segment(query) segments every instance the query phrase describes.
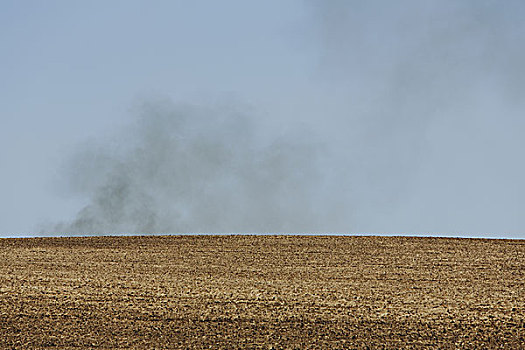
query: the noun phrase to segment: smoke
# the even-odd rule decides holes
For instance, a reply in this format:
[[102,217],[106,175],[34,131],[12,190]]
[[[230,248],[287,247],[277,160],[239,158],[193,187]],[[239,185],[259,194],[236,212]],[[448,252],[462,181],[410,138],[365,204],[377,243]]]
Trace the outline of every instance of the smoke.
[[310,28],[313,46],[318,59],[317,82],[328,92],[333,122],[338,127],[326,131],[333,136],[332,148],[338,153],[340,181],[348,187],[347,207],[351,208],[355,220],[348,224],[353,230],[373,232],[473,234],[496,233],[512,236],[524,231],[525,221],[520,213],[524,208],[525,185],[516,178],[525,175],[525,168],[519,160],[525,143],[518,133],[525,131],[523,118],[525,82],[525,49],[521,43],[525,37],[525,26],[522,21],[525,5],[520,1],[375,1],[336,1],[308,1],[311,12]]
[[67,179],[69,191],[89,198],[89,202],[71,222],[60,223],[45,230],[50,233],[83,234],[209,232],[308,232],[320,230],[331,214],[318,194],[323,185],[323,177],[319,164],[322,148],[306,130],[271,136],[257,120],[232,107],[177,105],[164,101],[144,103],[131,126],[111,143],[86,145],[72,157],[67,166]]
[[[524,94],[525,89],[524,6],[523,1],[455,1],[449,0],[357,1],[307,1],[309,11],[301,31],[302,54],[309,55],[316,64],[294,88],[292,78],[274,79],[276,85],[285,81],[290,97],[270,93],[254,100],[271,104],[255,108],[279,112],[279,103],[294,113],[268,117],[279,121],[270,129],[254,114],[232,106],[176,105],[164,102],[146,103],[131,128],[112,145],[89,145],[69,162],[68,190],[90,200],[73,221],[59,224],[46,231],[68,233],[240,232],[356,232],[520,236],[525,228],[525,183],[525,166],[521,160],[525,142]],[[276,132],[281,124],[294,132]],[[247,90],[264,94],[264,88]],[[296,67],[305,67],[306,58]]]

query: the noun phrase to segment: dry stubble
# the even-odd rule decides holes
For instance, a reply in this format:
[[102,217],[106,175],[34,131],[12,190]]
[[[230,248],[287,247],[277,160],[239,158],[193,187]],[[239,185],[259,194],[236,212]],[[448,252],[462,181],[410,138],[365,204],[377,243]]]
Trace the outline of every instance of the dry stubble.
[[0,239],[0,339],[2,348],[265,348],[316,348],[321,349],[427,347],[485,348],[490,347],[525,348],[525,241],[433,238],[310,236],[150,236],[136,237]]

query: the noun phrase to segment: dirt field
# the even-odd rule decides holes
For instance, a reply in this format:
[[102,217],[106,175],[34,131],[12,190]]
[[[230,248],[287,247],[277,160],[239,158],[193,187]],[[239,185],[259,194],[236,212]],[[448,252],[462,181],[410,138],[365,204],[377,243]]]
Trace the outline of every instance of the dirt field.
[[134,237],[0,239],[0,348],[182,348],[340,349],[363,348],[525,348],[525,240],[498,240],[383,237],[229,236]]

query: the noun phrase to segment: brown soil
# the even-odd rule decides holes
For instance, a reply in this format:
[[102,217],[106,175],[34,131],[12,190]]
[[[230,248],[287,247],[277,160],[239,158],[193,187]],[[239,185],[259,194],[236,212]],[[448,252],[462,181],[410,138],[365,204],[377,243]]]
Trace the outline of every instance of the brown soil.
[[335,349],[368,348],[525,348],[525,240],[509,240],[381,237],[233,236],[151,236],[133,237],[0,239],[0,348],[190,348]]

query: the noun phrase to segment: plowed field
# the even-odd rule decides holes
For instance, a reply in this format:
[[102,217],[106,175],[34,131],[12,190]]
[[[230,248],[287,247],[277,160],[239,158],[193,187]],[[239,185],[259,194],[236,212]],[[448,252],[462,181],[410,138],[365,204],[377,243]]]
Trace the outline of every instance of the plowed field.
[[150,236],[146,237],[117,237],[0,239],[0,348],[181,348],[342,349],[369,348],[525,348],[525,240],[502,240],[386,237],[298,236]]

